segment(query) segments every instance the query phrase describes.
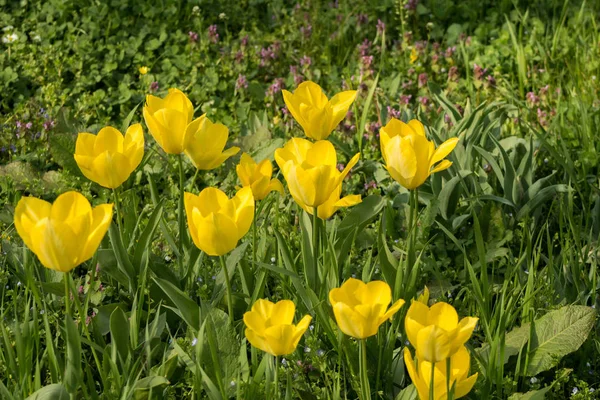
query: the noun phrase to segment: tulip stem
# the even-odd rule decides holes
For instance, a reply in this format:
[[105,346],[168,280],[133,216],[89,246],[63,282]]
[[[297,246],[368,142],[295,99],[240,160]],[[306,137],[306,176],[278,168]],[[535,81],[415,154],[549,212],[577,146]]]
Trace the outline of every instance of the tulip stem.
[[178,263],[179,267],[180,277],[182,279],[184,275],[183,250],[183,244],[185,232],[184,209],[184,179],[183,158],[182,154],[178,154],[179,172],[179,185],[180,189],[178,205],[178,215],[179,235],[178,248],[179,252]]
[[195,172],[191,182],[189,186],[188,187],[188,191],[192,192],[195,186],[196,180],[199,173],[199,169],[196,169],[196,172]]
[[68,279],[68,272],[66,272],[65,274],[64,272],[64,277],[65,297],[65,311],[67,316],[70,316],[70,291]]
[[256,244],[257,236],[257,205],[255,201],[254,206],[254,211],[252,229],[253,229],[252,234],[252,238],[253,264],[252,268],[257,270],[257,242]]
[[449,400],[453,400],[454,396],[453,390],[452,392],[451,390],[450,384],[451,366],[451,359],[449,356],[446,360],[446,381],[447,399]]
[[226,285],[227,297],[228,312],[229,314],[230,320],[233,324],[234,320],[233,308],[232,291],[231,284],[228,271],[227,268],[226,262],[224,256],[219,256],[220,261],[224,272]]
[[435,384],[434,385],[435,365],[437,363],[432,363],[431,372],[431,376],[429,388],[429,400],[435,400],[434,394],[434,390]]
[[117,189],[112,189],[114,201],[116,216],[117,223],[119,234],[119,236],[122,242],[123,242],[122,224],[121,219],[121,207],[119,195],[117,192]]
[[278,386],[279,378],[279,356],[275,356],[274,375],[274,382],[275,398],[278,399],[280,398],[279,385]]
[[319,293],[318,288],[321,285],[317,285],[317,282],[319,282],[318,272],[319,270],[318,266],[319,258],[319,251],[318,228],[318,207],[314,207],[313,210],[313,238],[312,236],[313,242],[313,247],[314,267],[313,276],[315,280],[316,293]]
[[370,400],[371,396],[368,376],[367,365],[367,354],[366,339],[360,339],[360,351],[359,362],[360,372],[361,394],[361,400]]

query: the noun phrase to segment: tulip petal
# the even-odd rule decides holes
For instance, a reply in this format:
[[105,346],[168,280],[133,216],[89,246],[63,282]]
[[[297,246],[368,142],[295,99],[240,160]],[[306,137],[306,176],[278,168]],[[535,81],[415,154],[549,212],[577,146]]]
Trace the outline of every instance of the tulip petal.
[[238,238],[242,238],[249,230],[254,220],[254,207],[255,203],[251,188],[247,187],[239,190],[231,201],[235,210],[235,215],[234,220],[237,227],[237,232]]
[[331,122],[329,126],[329,132],[333,131],[338,125],[345,117],[347,113],[349,108],[355,100],[358,92],[354,90],[347,91],[341,92],[332,97],[329,103],[331,107],[332,111],[332,118]]
[[333,307],[334,315],[338,326],[343,333],[354,338],[361,339],[368,337],[365,333],[365,328],[366,322],[363,317],[346,304],[342,302],[338,302]]
[[311,320],[312,322],[312,317],[309,315],[305,315],[301,320],[296,326],[296,330],[294,334],[293,341],[293,347],[296,348],[301,338],[309,327]]
[[331,166],[337,166],[337,157],[335,148],[332,143],[326,140],[318,140],[306,154],[306,158],[305,162],[312,166],[326,165]]
[[269,353],[275,356],[287,355],[293,353],[295,349],[294,343],[294,339],[296,331],[296,327],[293,325],[276,325],[266,329],[264,332],[264,340],[269,349]]
[[49,218],[52,205],[46,201],[33,197],[22,197],[19,201],[15,209],[14,217],[14,221],[17,232],[27,247],[33,250],[34,243],[32,242],[31,237],[32,230],[36,229],[36,225],[43,219]]
[[268,352],[270,350],[265,341],[263,336],[259,335],[256,331],[255,333],[252,329],[246,329],[245,331],[245,335],[251,345],[263,351]]
[[256,168],[256,164],[250,155],[244,152],[241,156],[240,162],[236,167],[236,172],[240,181],[243,186],[249,186],[253,184],[252,180],[254,177],[254,171]]
[[340,288],[335,288],[330,291],[329,295],[329,299],[332,306],[334,306],[339,302],[345,303],[351,307],[357,306],[360,302],[356,294],[362,287],[366,286],[366,284],[360,280],[354,278],[350,278],[344,282]]
[[418,164],[417,163],[417,156],[412,146],[411,140],[407,137],[396,136],[389,141],[386,149],[387,155],[387,166],[388,170],[394,179],[404,186],[410,189],[415,188],[410,184],[417,173]]
[[63,222],[78,219],[84,217],[88,217],[88,215],[92,210],[90,203],[80,192],[70,191],[64,193],[57,197],[57,198],[52,205],[50,215],[50,219]]
[[146,98],[146,103],[144,109],[148,109],[149,114],[153,114],[157,111],[162,108],[164,108],[164,103],[163,99],[156,96],[151,95],[147,95]]
[[103,128],[99,131],[94,144],[94,154],[99,154],[103,152],[108,152],[123,153],[123,145],[124,139],[122,134],[116,129],[110,126],[108,126]]
[[126,132],[123,145],[124,149],[123,153],[128,160],[132,171],[138,167],[142,160],[144,152],[144,147],[145,143],[142,125],[138,123],[130,126]]
[[78,261],[81,263],[90,259],[97,250],[101,242],[109,228],[112,221],[113,209],[113,204],[103,204],[97,206],[92,210],[91,217],[91,223],[85,244],[82,248]]
[[164,151],[170,154],[179,154],[183,152],[184,148],[184,141],[186,136],[187,120],[185,115],[181,112],[174,109],[164,108],[159,110],[150,117],[145,115],[146,123],[151,133]]
[[235,248],[239,239],[238,234],[238,228],[232,219],[223,213],[211,214],[204,218],[197,209],[194,209],[192,216],[197,232],[195,245],[210,256],[222,256]]
[[96,139],[96,135],[89,133],[78,133],[76,144],[75,155],[88,156],[94,156],[94,148]]
[[466,317],[461,319],[455,331],[453,331],[452,340],[452,347],[451,351],[455,351],[465,344],[471,336],[478,322],[478,318],[470,317]]
[[31,233],[31,239],[34,245],[31,250],[35,253],[42,264],[47,268],[61,272],[67,272],[79,265],[78,258],[80,245],[78,240],[78,236],[72,230],[69,225],[57,220],[47,219],[43,219],[38,223],[36,227]]
[[294,316],[295,312],[295,305],[292,301],[288,300],[281,300],[274,305],[270,319],[276,324],[280,324],[289,325],[293,323]]
[[417,338],[417,342],[415,346],[417,352],[417,356],[420,361],[427,361],[432,363],[436,363],[446,359],[450,354],[450,340],[446,331],[436,325],[430,325],[418,331]]
[[106,188],[114,189],[122,185],[127,180],[133,169],[124,154],[116,152],[110,152],[106,151],[98,155],[93,161],[91,168],[93,176],[85,176],[91,180]]
[[300,104],[294,97],[292,93],[284,89],[282,92],[285,103],[287,108],[290,112],[296,121],[306,130],[305,126],[308,127],[307,123],[300,112],[299,108]]
[[442,171],[448,168],[452,165],[452,162],[448,160],[444,160],[438,164],[430,173],[431,174]]
[[429,324],[428,319],[429,311],[429,307],[419,302],[412,302],[410,307],[405,318],[405,330],[407,334],[409,340],[412,345],[416,347],[417,341],[417,336],[419,331]]
[[217,188],[209,187],[200,192],[197,201],[194,201],[194,204],[202,216],[206,217],[212,213],[219,213],[219,212],[227,214],[231,219],[235,219],[235,207],[224,192]]
[[406,366],[409,375],[413,383],[417,390],[419,398],[422,400],[429,399],[429,391],[427,386],[423,380],[420,376],[415,366],[415,363],[409,349],[406,346],[404,349],[404,362]]
[[243,317],[243,320],[248,329],[250,329],[260,335],[262,335],[267,326],[266,325],[266,319],[264,316],[257,312],[250,311],[245,313]]
[[380,322],[384,322],[390,319],[391,319],[394,314],[399,311],[399,310],[405,303],[404,299],[400,299],[395,302],[392,305],[387,311],[381,318],[383,320]]
[[176,110],[183,114],[186,120],[186,125],[192,121],[194,111],[193,106],[190,100],[184,93],[177,89],[171,87],[168,94],[163,101],[163,107],[166,108]]
[[269,184],[268,191],[269,192],[274,191],[278,191],[279,193],[284,194],[284,188],[280,180],[276,178],[272,178]]
[[275,304],[272,302],[266,299],[258,299],[253,305],[251,310],[254,312],[258,313],[266,320],[270,318],[272,314],[273,308]]
[[391,294],[391,290],[390,286],[386,283],[380,280],[376,280],[368,283],[363,287],[357,290],[357,296],[362,304],[380,304],[386,307],[390,303],[392,299]]
[[458,322],[458,315],[454,307],[447,303],[443,302],[438,302],[432,306],[429,310],[428,320],[428,324],[433,324],[438,326],[448,332],[449,332],[457,328]]
[[414,134],[425,137],[425,129],[423,124],[419,121],[415,119],[408,121],[408,126],[414,133]]
[[457,138],[451,138],[442,143],[435,151],[431,159],[430,164],[430,168],[435,164],[443,159],[451,153],[454,149],[458,143],[459,139]]
[[478,373],[476,373],[464,380],[459,381],[458,380],[456,384],[453,398],[456,399],[466,396],[472,389],[478,377]]

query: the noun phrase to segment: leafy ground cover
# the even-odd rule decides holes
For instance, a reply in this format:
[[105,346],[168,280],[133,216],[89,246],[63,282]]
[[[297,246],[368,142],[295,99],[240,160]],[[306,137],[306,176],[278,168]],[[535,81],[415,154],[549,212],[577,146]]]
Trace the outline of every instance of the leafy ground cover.
[[[479,318],[466,347],[470,364],[457,382],[478,374],[466,398],[531,399],[595,399],[599,383],[600,353],[597,318],[600,215],[598,152],[600,49],[597,3],[559,0],[497,1],[402,0],[377,2],[195,1],[0,1],[0,195],[0,332],[0,392],[5,399],[68,398],[360,398],[407,399],[425,398],[404,353],[421,360],[428,358],[409,323],[419,305],[452,304],[459,317]],[[53,203],[62,193],[79,192],[94,205],[115,204],[98,250],[66,273],[53,270],[35,244],[46,243],[83,252],[84,232],[71,242],[51,241],[60,234],[28,241],[16,225],[19,201],[32,196]],[[244,154],[273,162],[274,191],[259,199],[255,190],[250,224],[232,248],[208,246],[197,237],[212,227],[190,220],[182,189],[195,195],[214,186],[231,198],[244,186]],[[342,183],[342,196],[360,196],[330,215],[311,216],[313,203],[298,196],[294,178],[276,155],[291,138],[328,139],[336,155],[336,172],[352,166]],[[229,128],[226,149],[241,148],[209,169],[202,156],[222,132],[208,126],[194,136],[196,148],[177,156],[160,140],[145,116],[147,95],[164,98],[171,87],[181,90],[192,104],[194,119],[202,115]],[[390,120],[420,120],[436,147],[455,137],[459,140],[446,158],[453,163],[414,188],[390,169],[392,156],[383,154]],[[109,125],[124,133],[139,122],[144,136],[140,159],[112,190],[84,170],[75,145],[81,132],[96,134]],[[394,303],[406,302],[368,338],[341,322],[336,310],[347,281],[386,281]],[[245,316],[260,299],[293,301],[297,328],[306,314],[311,320],[288,355],[257,348]],[[308,130],[284,96],[309,81],[318,83],[329,97],[356,89],[356,96],[328,138],[310,136],[330,119],[320,116]],[[332,155],[318,152],[319,163]],[[438,336],[434,350],[444,348]]]

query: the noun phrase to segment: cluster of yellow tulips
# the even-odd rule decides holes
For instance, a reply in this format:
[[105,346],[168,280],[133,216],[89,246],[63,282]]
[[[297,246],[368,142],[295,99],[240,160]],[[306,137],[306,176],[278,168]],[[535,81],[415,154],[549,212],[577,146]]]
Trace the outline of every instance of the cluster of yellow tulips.
[[[329,219],[339,208],[352,206],[362,202],[359,195],[342,196],[342,182],[359,159],[359,154],[354,155],[342,171],[338,170],[337,154],[334,145],[326,139],[343,119],[357,96],[357,91],[344,91],[328,99],[318,84],[308,81],[301,83],[293,93],[283,90],[284,103],[309,139],[293,138],[274,153],[274,158],[296,203],[314,218]],[[45,267],[66,273],[92,257],[109,227],[113,212],[112,203],[93,208],[84,196],[74,191],[60,195],[53,204],[32,197],[22,198],[15,209],[15,226],[24,243],[34,252]],[[476,375],[466,378],[469,367],[469,354],[464,346],[477,321],[474,317],[458,321],[456,310],[444,302],[430,307],[416,300],[411,306],[405,321],[407,335],[416,352],[416,365],[409,350],[405,349],[406,365],[421,399],[445,399],[452,390],[455,399],[467,393],[475,383]],[[235,170],[242,186],[232,198],[218,188],[208,187],[197,195],[184,191],[181,176],[180,223],[185,209],[189,233],[195,246],[210,256],[222,256],[236,248],[239,241],[249,230],[255,218],[255,202],[263,199],[272,191],[285,192],[282,183],[273,176],[273,166],[269,160],[256,161],[244,152]],[[229,133],[227,126],[210,121],[205,114],[194,120],[194,107],[186,95],[177,89],[171,89],[163,99],[148,94],[143,110],[143,116],[149,132],[165,152],[179,156],[181,174],[181,153],[185,154],[197,170],[212,170],[240,151],[238,147],[225,148]],[[391,177],[409,190],[422,185],[430,174],[448,168],[452,162],[443,159],[456,147],[458,139],[449,139],[436,149],[434,143],[426,138],[424,126],[414,119],[408,124],[393,118],[380,132],[382,155]],[[105,126],[98,134],[82,133],[78,135],[74,157],[83,174],[89,179],[106,188],[117,189],[139,165],[144,155],[144,134],[140,123],[129,127],[124,135],[115,128]],[[382,281],[365,282],[350,278],[341,287],[330,290],[329,298],[337,324],[344,334],[360,340],[365,350],[365,339],[376,334],[380,325],[391,318],[404,305],[404,299],[393,302],[390,286]],[[294,351],[312,319],[307,314],[294,326],[295,304],[288,299],[274,303],[261,298],[243,316],[246,337],[253,346],[275,356],[285,355]],[[233,320],[229,296],[229,314]],[[226,276],[230,296],[229,280]]]

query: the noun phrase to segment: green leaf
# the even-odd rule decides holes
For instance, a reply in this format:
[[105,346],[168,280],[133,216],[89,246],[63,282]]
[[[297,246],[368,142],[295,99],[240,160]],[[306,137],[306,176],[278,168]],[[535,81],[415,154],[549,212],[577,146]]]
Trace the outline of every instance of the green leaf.
[[115,308],[110,317],[111,346],[113,363],[117,364],[120,358],[121,363],[125,364],[129,353],[129,323],[127,317],[120,307]]
[[121,132],[122,132],[124,136],[133,119],[141,103],[138,103],[129,113],[125,119],[123,121],[121,128]]
[[550,390],[552,386],[548,386],[544,388],[543,389],[531,391],[524,393],[515,393],[508,398],[508,400],[544,400],[545,398],[545,394]]
[[48,385],[41,388],[26,398],[26,400],[69,400],[69,394],[63,384],[58,383]]
[[110,240],[113,248],[118,267],[128,278],[129,282],[130,290],[135,290],[136,286],[137,275],[134,268],[124,247],[117,227],[112,223],[108,231]]
[[530,345],[526,375],[534,376],[555,366],[560,358],[577,350],[586,340],[594,324],[596,315],[595,310],[590,307],[585,306],[571,305],[548,313],[534,322],[533,334]]
[[559,193],[565,193],[569,191],[570,187],[565,184],[556,184],[542,189],[517,212],[516,218],[519,219],[531,213],[541,205],[548,201],[550,198]]
[[166,377],[160,376],[151,376],[140,379],[136,382],[133,389],[137,392],[134,396],[134,398],[139,399],[147,399],[149,391],[155,388],[168,385],[170,383]]
[[190,328],[196,331],[200,328],[200,322],[201,314],[200,307],[195,302],[191,300],[189,296],[183,292],[169,281],[162,279],[153,277],[154,282],[158,285],[174,304],[176,307],[171,309],[182,318]]
[[133,265],[137,270],[138,272],[142,270],[144,262],[144,255],[149,251],[153,236],[158,226],[161,221],[163,209],[163,202],[160,201],[149,219],[145,229],[138,239],[134,252]]
[[67,358],[64,382],[70,393],[75,393],[80,386],[82,382],[81,355],[81,342],[79,333],[76,325],[70,315],[65,315],[65,322],[67,345]]

